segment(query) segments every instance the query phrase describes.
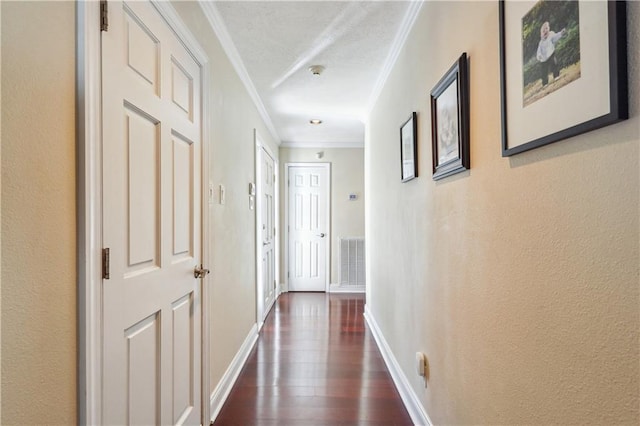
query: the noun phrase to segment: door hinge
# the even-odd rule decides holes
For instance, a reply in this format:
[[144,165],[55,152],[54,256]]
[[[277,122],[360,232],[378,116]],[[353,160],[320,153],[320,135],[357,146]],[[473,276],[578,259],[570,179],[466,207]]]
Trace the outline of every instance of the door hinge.
[[100,3],[100,30],[103,31],[108,31],[108,9],[107,0],[101,0]]
[[110,277],[110,249],[108,248],[103,248],[102,251],[102,278],[105,279],[109,279]]

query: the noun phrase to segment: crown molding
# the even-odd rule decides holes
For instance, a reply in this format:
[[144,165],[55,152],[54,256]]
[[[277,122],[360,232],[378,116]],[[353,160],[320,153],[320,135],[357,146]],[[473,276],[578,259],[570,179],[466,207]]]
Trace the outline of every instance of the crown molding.
[[216,6],[211,1],[199,0],[198,2],[213,31],[214,31],[230,61],[247,90],[249,95],[253,101],[267,128],[278,145],[281,145],[281,140],[265,107],[249,75],[237,49],[234,44],[223,20]]
[[283,148],[311,148],[309,149],[323,148],[327,149],[332,148],[364,148],[364,141],[342,142],[299,142],[283,141],[280,146]]
[[417,1],[411,1],[392,46],[383,68],[372,91],[366,110],[366,119],[368,122],[368,118],[392,70],[395,65],[399,55],[402,50],[414,24],[421,8],[423,4],[422,0]]

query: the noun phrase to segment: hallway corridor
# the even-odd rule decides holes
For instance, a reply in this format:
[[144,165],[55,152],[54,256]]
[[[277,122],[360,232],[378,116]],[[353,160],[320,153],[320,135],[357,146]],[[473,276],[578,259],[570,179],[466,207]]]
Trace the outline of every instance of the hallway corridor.
[[392,381],[372,335],[366,326],[363,315],[365,298],[362,294],[284,293],[276,302],[266,320],[259,338],[226,402],[213,426],[241,425],[300,426],[383,425],[412,425],[411,420]]

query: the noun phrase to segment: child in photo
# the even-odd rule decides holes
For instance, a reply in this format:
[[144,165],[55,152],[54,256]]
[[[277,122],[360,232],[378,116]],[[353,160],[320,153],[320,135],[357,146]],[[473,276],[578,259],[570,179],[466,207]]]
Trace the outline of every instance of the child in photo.
[[555,45],[566,32],[564,28],[558,33],[551,31],[549,21],[543,23],[540,30],[540,36],[541,38],[538,47],[536,56],[542,65],[542,83],[543,87],[547,85],[549,81],[549,73],[553,72],[554,80],[559,78],[560,71],[555,56]]

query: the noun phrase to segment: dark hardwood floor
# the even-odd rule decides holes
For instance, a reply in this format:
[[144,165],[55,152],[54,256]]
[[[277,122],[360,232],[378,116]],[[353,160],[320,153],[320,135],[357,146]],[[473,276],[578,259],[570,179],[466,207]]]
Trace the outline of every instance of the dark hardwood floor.
[[214,426],[239,425],[302,426],[383,425],[413,425],[392,381],[379,351],[363,317],[364,295],[311,293],[285,293],[276,302],[266,321],[255,346],[224,406],[215,421]]

